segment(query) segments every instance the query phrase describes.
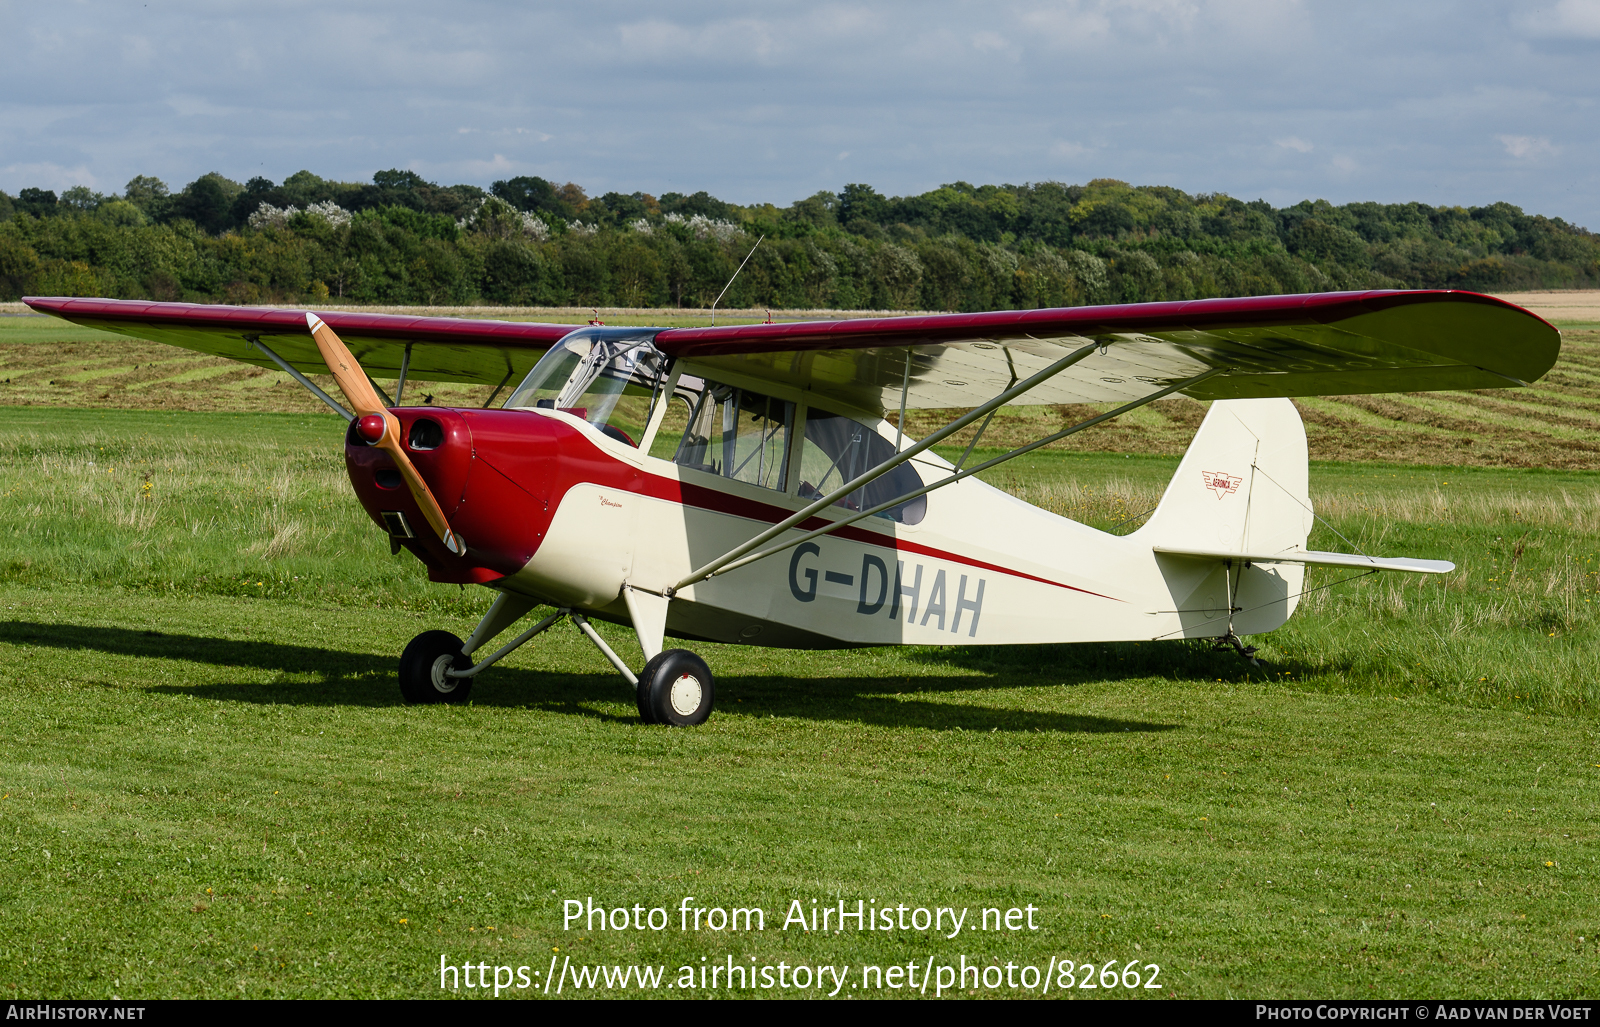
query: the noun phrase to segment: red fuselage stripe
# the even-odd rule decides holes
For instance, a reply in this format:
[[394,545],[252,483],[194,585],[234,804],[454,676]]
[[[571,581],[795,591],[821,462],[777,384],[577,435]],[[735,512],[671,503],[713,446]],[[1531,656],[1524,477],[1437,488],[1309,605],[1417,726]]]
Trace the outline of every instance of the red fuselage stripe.
[[[626,487],[628,491],[682,505],[740,517],[768,524],[775,524],[791,516],[793,511],[722,492],[714,489],[641,471],[640,477]],[[909,552],[1037,582],[1114,601],[1122,601],[1092,591],[913,542],[847,525],[829,533],[842,538],[895,551]],[[813,516],[796,527],[808,531],[826,526],[831,521]]]

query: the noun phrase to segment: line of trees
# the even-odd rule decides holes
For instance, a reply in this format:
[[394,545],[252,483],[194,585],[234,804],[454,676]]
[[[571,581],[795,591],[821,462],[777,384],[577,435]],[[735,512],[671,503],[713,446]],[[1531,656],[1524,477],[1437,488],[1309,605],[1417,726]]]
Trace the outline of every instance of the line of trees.
[[1501,290],[1600,287],[1600,235],[1502,203],[1470,208],[1403,204],[1302,202],[1290,207],[1103,179],[1084,184],[947,185],[917,196],[887,197],[860,183],[779,206],[727,204],[703,192],[588,196],[580,186],[523,176],[481,187],[435,185],[408,171],[390,170],[365,183],[335,182],[302,170],[280,184],[258,177],[242,185],[211,172],[174,193],[159,179],[137,176],[116,196],[75,187],[61,195],[30,187],[14,198],[0,191],[0,296],[77,295],[240,303],[316,302],[707,307],[759,238],[766,236],[723,304],[759,307],[977,310],[1389,287]]

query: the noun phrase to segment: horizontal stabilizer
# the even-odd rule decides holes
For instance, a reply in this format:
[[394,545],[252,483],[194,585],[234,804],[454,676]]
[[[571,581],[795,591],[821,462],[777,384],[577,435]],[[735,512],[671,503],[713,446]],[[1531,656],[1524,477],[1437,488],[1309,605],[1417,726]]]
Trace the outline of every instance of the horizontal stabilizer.
[[1444,574],[1455,570],[1455,564],[1448,561],[1428,560],[1412,558],[1380,558],[1351,554],[1298,550],[1291,550],[1275,554],[1238,552],[1222,550],[1184,549],[1155,545],[1154,552],[1161,554],[1225,561],[1256,563],[1287,563],[1433,574]]

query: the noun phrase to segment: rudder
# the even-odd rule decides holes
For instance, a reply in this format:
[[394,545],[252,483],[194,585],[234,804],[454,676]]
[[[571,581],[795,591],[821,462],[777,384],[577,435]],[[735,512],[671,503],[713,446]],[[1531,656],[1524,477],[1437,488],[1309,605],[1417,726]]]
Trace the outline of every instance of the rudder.
[[[1277,398],[1214,401],[1150,521],[1130,537],[1150,545],[1192,550],[1266,554],[1304,549],[1314,519],[1308,492],[1308,453],[1304,425],[1290,400]],[[1223,571],[1221,561],[1208,562],[1184,557],[1161,560],[1177,609],[1185,615],[1185,636],[1221,635],[1226,627],[1227,589],[1232,583],[1235,630],[1242,633],[1270,630],[1280,625],[1294,610],[1305,572],[1298,564]]]

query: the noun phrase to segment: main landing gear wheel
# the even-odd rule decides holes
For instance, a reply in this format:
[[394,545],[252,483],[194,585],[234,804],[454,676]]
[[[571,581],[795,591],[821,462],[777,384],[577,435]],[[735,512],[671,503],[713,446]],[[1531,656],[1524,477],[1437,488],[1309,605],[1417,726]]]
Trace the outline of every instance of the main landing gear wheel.
[[710,716],[714,700],[714,684],[712,675],[704,661],[688,650],[673,649],[663,652],[648,662],[639,676],[637,699],[640,715],[645,722],[673,726],[693,726],[705,722]]
[[464,703],[469,697],[473,679],[445,676],[448,669],[465,670],[472,666],[471,660],[462,653],[463,641],[456,636],[441,629],[418,634],[408,645],[401,656],[399,667],[399,684],[403,696],[407,703]]

